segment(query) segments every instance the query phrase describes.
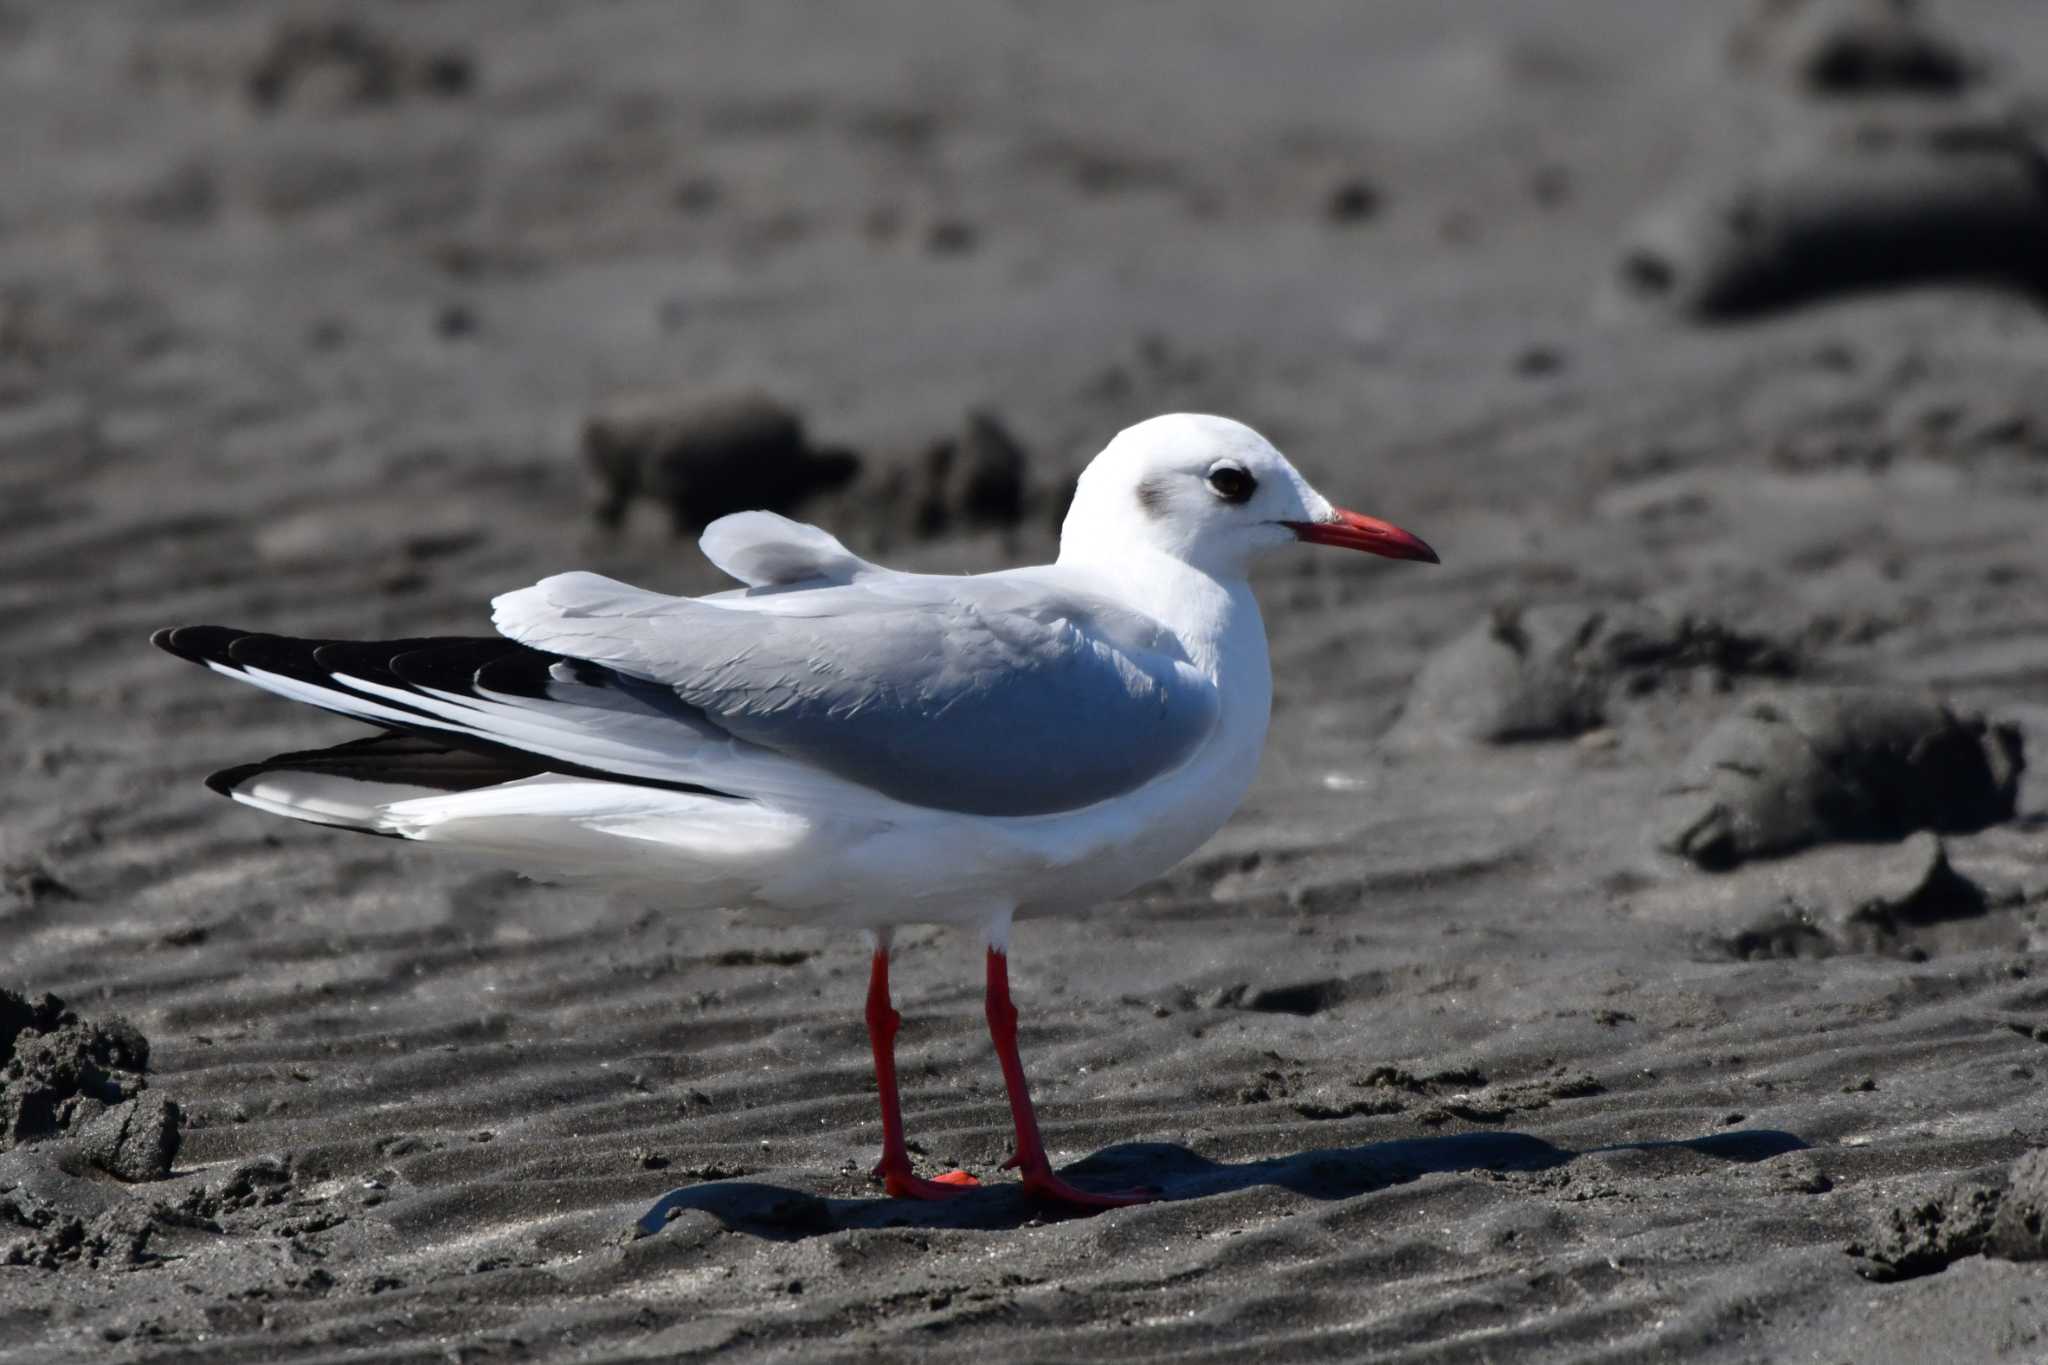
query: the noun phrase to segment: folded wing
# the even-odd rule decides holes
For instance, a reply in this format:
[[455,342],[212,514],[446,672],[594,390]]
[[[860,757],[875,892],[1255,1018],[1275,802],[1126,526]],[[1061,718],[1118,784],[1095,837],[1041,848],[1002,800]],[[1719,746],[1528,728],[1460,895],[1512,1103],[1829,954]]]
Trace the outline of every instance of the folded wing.
[[756,594],[849,583],[862,574],[888,572],[853,554],[838,539],[821,529],[764,510],[729,514],[710,523],[701,534],[698,547],[715,566],[745,584]]
[[1181,765],[1217,724],[1216,690],[1156,622],[1065,584],[1053,570],[953,578],[895,573],[858,559],[826,533],[766,514],[741,514],[709,528],[706,551],[749,589],[702,599],[670,597],[588,573],[561,574],[495,600],[496,637],[354,642],[300,639],[208,626],[158,632],[163,648],[280,694],[430,742],[427,746],[371,745],[314,766],[306,755],[284,755],[264,769],[272,788],[366,779],[366,764],[390,771],[389,784],[434,788],[554,773],[788,805],[857,808],[874,793],[916,806],[984,815],[1031,816],[1072,810],[1127,793]]
[[1024,816],[1071,810],[1126,793],[1177,767],[1197,750],[1217,722],[1216,690],[1156,627],[1110,604],[1027,579],[1001,575],[955,578],[875,572],[838,585],[743,599],[658,598],[592,574],[564,574],[496,599],[494,621],[506,636],[537,649],[588,661],[655,688],[731,736],[909,804],[985,815]]

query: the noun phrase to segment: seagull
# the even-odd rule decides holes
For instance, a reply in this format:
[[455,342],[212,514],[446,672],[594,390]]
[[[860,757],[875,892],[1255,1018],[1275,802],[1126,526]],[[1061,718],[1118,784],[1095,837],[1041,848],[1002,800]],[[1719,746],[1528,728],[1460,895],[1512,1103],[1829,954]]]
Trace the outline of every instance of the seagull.
[[528,873],[650,890],[683,911],[724,907],[865,932],[873,950],[866,1013],[879,1094],[883,1154],[874,1172],[892,1198],[944,1199],[980,1182],[965,1172],[918,1177],[904,1136],[889,977],[892,931],[919,922],[979,931],[986,941],[986,1015],[1015,1126],[1014,1166],[1027,1193],[1085,1210],[1142,1202],[1157,1192],[1082,1190],[1052,1169],[1026,1083],[1007,968],[1013,919],[1077,911],[1150,881],[1205,843],[1235,810],[1253,778],[1268,727],[1272,683],[1265,630],[1247,575],[1262,554],[1299,541],[1435,564],[1436,552],[1406,530],[1330,504],[1255,430],[1222,417],[1172,413],[1122,430],[1080,476],[1054,563],[972,575],[905,574],[859,558],[826,531],[759,510],[724,516],[701,533],[703,555],[744,587],[694,598],[665,595],[587,572],[563,572],[493,599],[495,635],[349,642],[196,625],[158,631],[154,644],[221,673],[378,728],[371,736],[223,770],[207,785],[249,807],[315,824],[482,853]]

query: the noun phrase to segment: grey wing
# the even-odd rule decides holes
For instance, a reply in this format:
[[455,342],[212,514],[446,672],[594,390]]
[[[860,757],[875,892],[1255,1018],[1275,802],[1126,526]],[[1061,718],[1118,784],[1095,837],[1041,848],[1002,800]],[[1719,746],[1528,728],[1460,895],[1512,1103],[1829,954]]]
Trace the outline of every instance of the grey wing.
[[715,566],[747,585],[749,594],[848,584],[864,573],[887,572],[853,554],[833,536],[819,528],[764,511],[749,511],[726,515],[710,523],[700,535],[699,548]]
[[1213,731],[1219,710],[1214,684],[1182,658],[1162,631],[1149,641],[1131,627],[1131,614],[1097,602],[982,581],[888,574],[882,583],[836,586],[731,604],[644,594],[593,575],[569,573],[496,601],[499,630],[522,643],[602,664],[658,685],[720,730],[912,805],[985,815],[1022,816],[1073,810],[1128,792],[1183,764]]

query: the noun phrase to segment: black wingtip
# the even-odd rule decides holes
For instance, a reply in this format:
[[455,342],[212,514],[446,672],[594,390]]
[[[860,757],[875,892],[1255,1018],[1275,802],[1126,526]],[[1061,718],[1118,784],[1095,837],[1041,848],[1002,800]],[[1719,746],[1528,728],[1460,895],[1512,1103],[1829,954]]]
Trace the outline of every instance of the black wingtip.
[[235,787],[264,770],[264,764],[252,763],[218,771],[209,775],[205,780],[205,785],[211,790],[222,796],[232,798]]
[[159,629],[151,637],[151,643],[169,653],[197,664],[229,662],[232,643],[250,633],[244,630],[216,625],[200,625]]
[[388,661],[390,671],[409,685],[457,693],[473,693],[474,678],[481,669],[503,657],[520,655],[526,647],[500,637],[480,637],[472,639],[449,639],[424,648],[393,654]]

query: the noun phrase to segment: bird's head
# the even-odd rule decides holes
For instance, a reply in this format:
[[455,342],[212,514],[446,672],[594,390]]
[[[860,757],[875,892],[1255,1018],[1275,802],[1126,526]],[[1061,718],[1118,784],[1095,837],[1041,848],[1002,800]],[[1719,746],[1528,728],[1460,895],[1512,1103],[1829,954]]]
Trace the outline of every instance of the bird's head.
[[1119,433],[1083,472],[1061,533],[1061,558],[1103,560],[1134,544],[1161,551],[1218,577],[1241,577],[1259,552],[1300,541],[1348,548],[1392,558],[1438,563],[1437,554],[1419,538],[1386,522],[1336,507],[1310,486],[1283,455],[1251,428],[1226,418],[1193,414],[1171,414],[1146,420]]

